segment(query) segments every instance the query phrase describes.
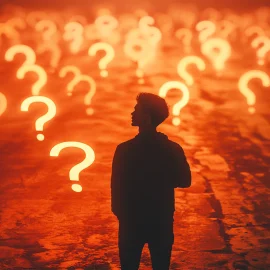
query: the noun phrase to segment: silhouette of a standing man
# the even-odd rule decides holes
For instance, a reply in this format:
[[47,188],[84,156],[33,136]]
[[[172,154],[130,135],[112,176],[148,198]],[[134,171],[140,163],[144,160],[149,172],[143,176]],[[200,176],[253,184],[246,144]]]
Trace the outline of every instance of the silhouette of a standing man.
[[111,188],[111,195],[112,211],[117,217],[119,221],[118,242],[121,270],[135,270],[139,269],[142,250],[146,242],[148,246],[150,252],[153,270],[169,270],[172,246],[174,242],[173,223],[173,218],[175,209],[174,204],[174,188],[185,188],[191,186],[191,174],[189,165],[186,160],[184,152],[180,145],[168,139],[168,137],[162,133],[156,131],[156,127],[164,121],[169,115],[168,107],[164,99],[156,95],[149,93],[140,93],[137,97],[137,103],[132,114],[132,126],[139,126],[139,134],[132,139],[118,145],[115,152],[112,165]]

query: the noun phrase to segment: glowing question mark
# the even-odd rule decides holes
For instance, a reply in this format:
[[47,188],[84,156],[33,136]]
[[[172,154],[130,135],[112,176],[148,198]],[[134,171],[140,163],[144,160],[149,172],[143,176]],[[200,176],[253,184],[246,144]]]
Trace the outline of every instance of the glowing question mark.
[[209,37],[215,33],[216,29],[216,25],[212,22],[208,20],[203,20],[205,21],[200,21],[200,22],[196,24],[196,30],[200,32],[199,35],[199,40],[201,43],[206,41]]
[[[79,176],[80,172],[89,166],[94,162],[95,158],[95,154],[92,148],[86,144],[79,142],[69,141],[71,142],[63,142],[56,145],[52,148],[50,152],[50,156],[52,156],[57,157],[62,149],[69,147],[74,147],[82,149],[85,152],[86,156],[84,160],[80,163],[76,165],[71,169],[69,173],[69,177],[71,181],[79,181]],[[78,184],[72,184],[71,189],[76,192],[81,192],[82,190],[82,186]]]
[[175,34],[176,38],[180,40],[182,40],[185,49],[188,53],[190,50],[191,42],[193,35],[191,30],[187,28],[181,28],[179,29],[175,32]]
[[[32,103],[39,102],[46,104],[48,108],[48,112],[44,115],[36,120],[35,127],[37,132],[38,131],[43,131],[43,127],[45,123],[52,119],[56,114],[56,106],[54,102],[50,99],[46,97],[42,96],[31,96],[33,97],[29,97],[24,100],[21,105],[21,111],[28,111],[29,107]],[[39,134],[38,133],[37,138],[39,141],[43,141],[44,140],[44,136],[43,134]]]
[[43,32],[43,37],[44,41],[50,41],[55,34],[56,34],[57,30],[56,24],[53,21],[49,20],[40,20],[40,21],[36,23],[35,28],[37,31],[42,32]]
[[72,95],[72,91],[77,82],[76,83],[76,78],[78,78],[80,76],[81,72],[76,66],[73,66],[69,65],[64,67],[59,71],[59,76],[62,78],[66,76],[68,72],[72,72],[74,74],[74,78],[68,83],[67,88],[67,95],[70,96]]
[[264,36],[265,34],[265,32],[261,27],[257,26],[253,26],[255,25],[248,27],[245,31],[245,35],[249,37],[254,35],[255,33],[258,36]]
[[[230,44],[227,40],[219,38],[211,38],[207,40],[201,45],[201,52],[211,60],[216,70],[220,70],[224,69],[225,65],[225,63],[231,55],[231,46]],[[215,49],[217,49],[218,53],[215,52]]]
[[111,15],[103,15],[98,17],[97,17],[95,21],[95,24],[102,38],[106,38],[110,37],[110,36],[114,30],[118,27],[118,20],[114,17]]
[[54,42],[50,43],[45,43],[38,48],[38,53],[42,53],[46,51],[49,51],[51,54],[51,58],[50,63],[51,67],[55,68],[57,67],[61,57],[61,50],[58,44]]
[[[258,70],[251,70],[249,71],[248,71],[241,76],[238,82],[238,87],[241,93],[245,96],[247,100],[247,104],[250,106],[254,105],[256,101],[256,97],[254,93],[252,92],[248,86],[249,81],[252,79],[257,78],[261,80],[264,87],[269,87],[270,85],[270,78],[268,74],[262,71]],[[255,108],[254,107],[251,107],[247,110],[251,113],[253,113],[255,112]]]
[[91,56],[95,56],[97,52],[98,51],[103,50],[107,53],[106,54],[99,62],[99,67],[101,70],[100,75],[103,77],[107,77],[108,75],[108,71],[106,70],[107,66],[113,59],[115,55],[114,49],[113,48],[110,44],[103,42],[97,42],[99,43],[95,43],[89,48],[88,53]]
[[270,38],[269,38],[266,36],[259,36],[253,40],[251,44],[253,48],[257,48],[260,44],[264,44],[263,45],[260,49],[257,50],[258,64],[260,65],[264,65],[265,59],[264,61],[265,56],[270,50]]
[[29,72],[35,72],[38,76],[38,80],[32,87],[32,94],[35,95],[39,95],[39,93],[42,87],[44,87],[45,84],[46,86],[47,80],[47,74],[44,69],[40,66],[35,64],[31,65],[24,65],[18,70],[17,75],[18,79],[22,79],[24,78],[26,73]]
[[219,34],[221,37],[222,38],[227,39],[232,32],[234,31],[235,27],[234,23],[231,22],[227,20],[222,20],[219,25]]
[[7,38],[10,38],[14,45],[14,43],[19,43],[20,39],[18,31],[13,27],[5,23],[0,23],[0,36],[1,38],[4,34]]
[[64,28],[65,32],[63,36],[64,40],[69,41],[71,41],[70,46],[70,51],[75,54],[79,52],[84,40],[84,35],[83,37],[84,30],[83,26],[80,23],[76,22],[70,22],[66,24]]
[[200,57],[196,56],[186,56],[180,60],[177,67],[177,71],[180,77],[182,77],[185,81],[188,86],[190,86],[194,83],[194,79],[193,78],[187,71],[187,66],[191,64],[195,64],[200,71],[204,71],[206,67],[205,63]]
[[7,100],[4,94],[0,92],[0,116],[4,113],[7,107]]
[[189,100],[189,91],[186,85],[183,83],[176,81],[170,81],[165,83],[160,87],[159,92],[159,96],[165,98],[167,94],[168,91],[172,89],[180,89],[178,90],[182,91],[183,95],[182,99],[173,106],[173,110],[172,112],[175,117],[172,120],[173,125],[178,126],[181,122],[178,116],[180,115],[180,112],[183,107],[186,106]]
[[[81,74],[77,76],[76,76],[73,82],[71,87],[71,91],[70,94],[72,95],[73,88],[79,83],[82,82],[87,82],[90,86],[90,90],[87,94],[84,99],[84,104],[89,106],[91,103],[92,98],[95,94],[96,90],[96,84],[94,80],[90,76],[82,74]],[[92,115],[94,111],[92,108],[88,108],[87,107],[86,112],[88,115]]]

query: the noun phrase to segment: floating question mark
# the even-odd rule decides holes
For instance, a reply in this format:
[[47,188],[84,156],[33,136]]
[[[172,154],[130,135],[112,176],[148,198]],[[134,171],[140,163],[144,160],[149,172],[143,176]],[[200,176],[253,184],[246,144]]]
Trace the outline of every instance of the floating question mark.
[[98,63],[100,70],[101,68],[100,74],[102,77],[106,77],[108,76],[108,72],[106,69],[108,64],[114,59],[115,53],[113,48],[110,44],[103,42],[100,42],[92,44],[88,51],[88,55],[93,56],[95,56],[98,50],[99,51],[101,50],[105,51],[106,55],[101,59],[100,58],[99,65]]
[[178,89],[183,92],[183,96],[180,101],[176,103],[173,107],[173,108],[172,112],[175,117],[172,120],[173,125],[178,126],[181,122],[179,117],[181,109],[185,106],[186,106],[189,100],[189,91],[186,85],[183,83],[176,81],[170,81],[165,83],[160,87],[159,92],[159,96],[165,98],[167,94],[168,91],[172,89]]
[[[71,169],[69,173],[69,177],[71,181],[79,181],[79,175],[81,171],[88,167],[93,163],[95,159],[95,155],[94,151],[91,147],[86,144],[79,142],[69,141],[71,142],[63,142],[56,145],[52,148],[50,152],[50,156],[54,156],[55,157],[59,156],[60,151],[68,147],[74,147],[82,149],[85,152],[86,156],[84,160],[80,163],[76,165]],[[82,190],[82,186],[78,184],[72,184],[71,189],[76,192],[81,192]]]
[[[88,106],[91,104],[92,97],[95,95],[96,89],[96,84],[94,80],[94,79],[87,75],[79,74],[81,75],[76,76],[72,84],[71,89],[72,87],[70,94],[72,95],[73,88],[79,83],[81,82],[85,82],[89,83],[90,87],[90,89],[86,96],[85,96],[84,100],[84,104]],[[92,115],[94,111],[92,108],[88,108],[87,107],[86,112],[88,115]]]
[[[241,76],[238,82],[238,87],[241,93],[245,96],[247,100],[247,104],[250,106],[252,106],[254,105],[256,101],[256,97],[254,93],[252,92],[248,86],[249,81],[252,79],[257,78],[261,80],[264,87],[269,87],[270,85],[270,78],[268,74],[262,71],[258,70],[252,70],[248,71]],[[253,107],[249,107],[248,111],[252,114],[255,112],[255,108]]]
[[40,66],[35,64],[31,65],[24,65],[18,70],[17,75],[18,79],[22,79],[24,78],[26,73],[29,72],[33,72],[37,74],[38,76],[38,80],[32,87],[32,94],[36,96],[40,94],[39,93],[42,87],[44,87],[45,84],[46,86],[47,80],[47,74],[44,69]]
[[[231,46],[229,42],[227,40],[219,38],[211,38],[207,40],[201,45],[201,52],[211,60],[216,70],[220,70],[224,69],[225,65],[225,63],[231,55]],[[218,53],[214,50],[217,49]]]
[[260,44],[263,44],[263,46],[259,49],[257,51],[258,64],[260,65],[264,65],[265,61],[264,59],[266,54],[270,51],[270,38],[269,38],[266,36],[259,36],[253,40],[251,44],[251,45],[253,48],[257,48]]
[[45,51],[49,51],[51,54],[51,58],[50,63],[51,67],[56,68],[58,66],[61,56],[62,55],[61,50],[58,44],[54,42],[50,43],[45,43],[38,47],[38,53],[44,53]]
[[74,78],[68,83],[67,88],[67,95],[70,96],[73,94],[71,93],[73,89],[76,84],[76,78],[78,78],[80,76],[81,72],[78,67],[69,65],[64,67],[59,71],[59,76],[62,78],[66,76],[68,72],[72,72],[74,74]]
[[[35,125],[36,131],[43,131],[43,127],[45,123],[52,119],[56,114],[56,106],[54,102],[50,99],[46,97],[42,96],[31,96],[33,97],[29,97],[24,100],[21,105],[21,111],[28,111],[29,107],[32,103],[39,102],[46,104],[48,108],[48,112],[44,115],[37,119]],[[37,138],[39,141],[43,141],[44,140],[44,136],[43,134],[39,134],[38,133]]]
[[70,22],[66,24],[64,28],[65,32],[63,36],[63,39],[67,41],[71,41],[70,46],[70,51],[75,54],[79,52],[84,40],[84,35],[83,37],[84,29],[83,27],[80,23],[76,22]]
[[53,36],[57,33],[57,29],[56,25],[53,21],[49,20],[40,20],[40,21],[36,23],[35,28],[37,31],[42,32],[43,32],[43,40],[47,42],[52,40]]
[[14,45],[15,42],[15,44],[20,42],[20,39],[18,31],[13,27],[10,25],[6,23],[0,23],[0,36],[1,38],[3,34],[4,35],[11,40]]
[[7,107],[7,100],[4,94],[0,92],[0,116],[4,113]]
[[196,30],[200,32],[198,37],[200,42],[202,43],[206,41],[210,36],[214,34],[216,30],[216,26],[213,22],[208,20],[203,20],[205,21],[201,21],[196,24]]
[[112,33],[118,26],[118,20],[114,17],[111,15],[104,15],[97,17],[95,21],[95,24],[102,38],[106,38],[110,37]]
[[188,86],[190,86],[194,83],[194,79],[193,78],[187,71],[187,66],[191,64],[195,64],[200,71],[204,71],[206,67],[205,63],[200,57],[196,56],[186,56],[180,60],[177,67],[177,71],[180,77],[182,77],[185,81]]
[[176,38],[180,40],[182,40],[184,47],[184,48],[186,52],[190,52],[191,48],[191,43],[193,35],[191,30],[187,28],[181,28],[179,29],[175,32],[175,34]]
[[260,27],[258,26],[254,26],[254,25],[249,27],[245,30],[245,34],[247,37],[254,36],[255,33],[258,36],[263,36],[265,35],[265,31]]

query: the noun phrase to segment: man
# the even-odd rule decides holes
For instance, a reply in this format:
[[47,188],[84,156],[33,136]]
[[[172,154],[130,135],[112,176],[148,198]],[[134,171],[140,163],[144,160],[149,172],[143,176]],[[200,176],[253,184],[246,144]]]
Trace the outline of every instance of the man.
[[123,270],[135,270],[139,269],[141,254],[145,243],[148,243],[150,252],[153,270],[169,270],[172,246],[174,242],[173,226],[174,206],[174,188],[180,187],[185,188],[191,186],[191,172],[184,153],[180,145],[168,139],[167,135],[157,132],[156,127],[164,121],[169,115],[168,107],[164,99],[156,95],[149,93],[140,93],[137,97],[137,103],[132,114],[132,126],[139,126],[139,134],[132,139],[118,145],[115,152],[112,165],[111,190],[111,195],[112,211],[119,220],[118,244],[121,268]]

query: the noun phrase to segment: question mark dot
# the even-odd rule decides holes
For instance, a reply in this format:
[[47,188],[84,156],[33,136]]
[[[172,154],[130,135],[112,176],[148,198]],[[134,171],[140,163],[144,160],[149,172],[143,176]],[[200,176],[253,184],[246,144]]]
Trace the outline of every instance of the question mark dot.
[[255,108],[254,107],[250,107],[248,110],[251,114],[255,113]]
[[94,110],[92,108],[88,108],[87,110],[86,108],[86,112],[88,115],[92,115],[94,112]]
[[258,65],[264,65],[264,60],[263,59],[259,59],[258,61]]
[[180,119],[175,117],[175,118],[172,119],[172,121],[173,125],[178,126],[179,126],[181,122]]
[[144,82],[145,82],[143,78],[142,78],[138,80],[139,85],[140,84],[144,84]]
[[43,134],[39,134],[38,133],[37,138],[39,141],[43,141],[45,137],[44,136]]
[[71,188],[72,188],[73,191],[77,192],[81,192],[82,190],[82,186],[78,184],[73,184]]
[[102,70],[100,73],[101,76],[103,77],[107,77],[108,75],[108,71],[106,70]]
[[68,96],[72,96],[72,93],[68,92],[70,93],[67,93]]

